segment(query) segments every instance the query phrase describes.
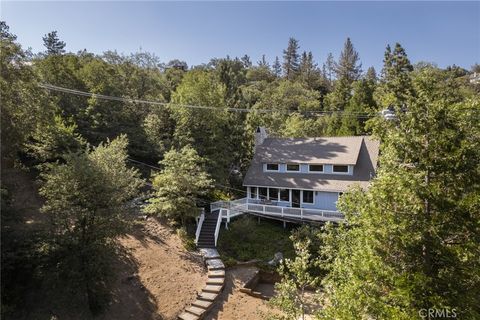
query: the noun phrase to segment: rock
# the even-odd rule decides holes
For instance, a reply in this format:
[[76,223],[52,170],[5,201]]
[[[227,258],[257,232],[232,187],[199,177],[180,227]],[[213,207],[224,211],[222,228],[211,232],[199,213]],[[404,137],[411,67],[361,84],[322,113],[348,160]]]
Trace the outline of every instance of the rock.
[[283,259],[283,254],[281,252],[277,252],[276,254],[275,252],[274,258],[267,263],[270,265],[275,266],[279,264]]

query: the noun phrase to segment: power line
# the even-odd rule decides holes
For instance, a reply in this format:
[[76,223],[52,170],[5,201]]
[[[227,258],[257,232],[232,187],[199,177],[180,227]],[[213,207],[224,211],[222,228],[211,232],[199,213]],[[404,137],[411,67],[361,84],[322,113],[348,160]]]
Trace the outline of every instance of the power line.
[[49,84],[43,84],[43,83],[38,86],[47,90],[82,96],[105,100],[123,102],[155,105],[164,107],[169,106],[175,106],[196,109],[214,110],[218,111],[222,110],[234,112],[251,113],[257,112],[260,113],[282,113],[286,114],[301,113],[306,114],[327,115],[338,114],[344,116],[349,116],[366,119],[374,117],[365,113],[349,111],[350,112],[342,111],[315,111],[311,110],[301,111],[292,111],[269,109],[259,109],[237,108],[230,108],[232,107],[223,108],[208,106],[170,103],[165,102],[136,99],[111,96],[72,89],[57,86]]

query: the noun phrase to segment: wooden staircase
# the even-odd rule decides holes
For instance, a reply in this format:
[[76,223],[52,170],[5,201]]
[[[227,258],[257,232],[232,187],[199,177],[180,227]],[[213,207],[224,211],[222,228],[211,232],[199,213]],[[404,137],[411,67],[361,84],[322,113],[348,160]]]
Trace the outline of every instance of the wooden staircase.
[[201,229],[199,237],[197,243],[197,248],[215,248],[215,232],[219,213],[219,209],[210,213],[206,214]]

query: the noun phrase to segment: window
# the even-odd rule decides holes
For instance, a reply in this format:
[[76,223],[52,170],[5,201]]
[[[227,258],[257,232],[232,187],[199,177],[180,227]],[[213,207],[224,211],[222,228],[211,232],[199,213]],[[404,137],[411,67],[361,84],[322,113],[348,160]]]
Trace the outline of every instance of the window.
[[280,189],[280,199],[281,201],[285,201],[289,202],[290,201],[289,190],[290,189]]
[[250,196],[252,199],[256,199],[257,197],[257,187],[251,187],[250,190]]
[[279,165],[274,163],[267,163],[266,168],[267,171],[278,171],[279,169]]
[[324,165],[309,165],[309,172],[322,172],[324,171],[323,166]]
[[271,200],[278,201],[278,189],[274,188],[269,188],[269,199]]
[[267,188],[260,187],[259,190],[259,198],[262,199],[266,199],[267,197]]
[[333,165],[333,172],[342,173],[348,173],[349,169],[348,171],[348,166],[346,165]]
[[297,172],[300,171],[300,165],[298,164],[287,164],[287,166],[286,170],[289,171],[293,171]]
[[314,200],[313,191],[308,191],[304,190],[303,193],[303,203],[313,204],[314,202]]

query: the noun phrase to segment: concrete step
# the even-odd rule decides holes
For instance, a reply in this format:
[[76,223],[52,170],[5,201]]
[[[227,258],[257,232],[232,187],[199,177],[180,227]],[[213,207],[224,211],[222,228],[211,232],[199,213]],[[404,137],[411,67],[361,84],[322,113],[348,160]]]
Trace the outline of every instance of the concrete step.
[[200,252],[204,258],[205,259],[218,259],[220,256],[217,250],[215,249],[200,249]]
[[187,312],[184,312],[178,316],[178,319],[185,320],[198,320],[199,318],[198,316]]
[[213,302],[218,295],[219,294],[207,292],[202,292],[197,298],[197,299],[207,301]]
[[193,306],[191,306],[185,310],[187,312],[197,316],[200,317],[205,313],[206,309],[195,306],[191,305]]
[[202,291],[204,292],[215,293],[217,294],[220,293],[223,287],[222,285],[206,285]]
[[208,278],[207,283],[206,281],[207,285],[218,285],[223,286],[225,279],[223,278]]
[[224,278],[225,276],[225,271],[223,270],[212,270],[208,272],[208,278]]
[[213,302],[211,301],[209,301],[198,299],[191,304],[194,306],[205,309],[206,310],[211,306]]
[[220,259],[211,259],[206,261],[207,267],[209,271],[212,270],[221,270],[225,269],[225,267],[223,263]]

